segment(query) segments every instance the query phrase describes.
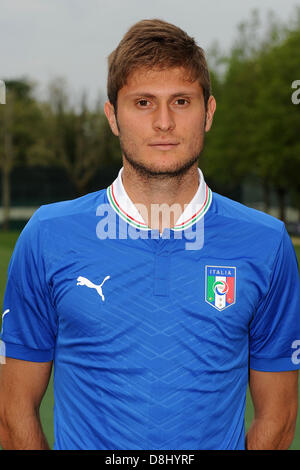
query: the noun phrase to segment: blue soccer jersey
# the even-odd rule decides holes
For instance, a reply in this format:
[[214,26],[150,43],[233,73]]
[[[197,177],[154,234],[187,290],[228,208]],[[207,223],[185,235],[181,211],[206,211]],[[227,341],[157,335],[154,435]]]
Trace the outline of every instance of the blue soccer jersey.
[[282,371],[300,368],[300,295],[298,267],[294,249],[284,225],[281,221],[212,192],[199,169],[200,182],[197,193],[171,230],[164,230],[162,234],[147,227],[139,209],[130,200],[123,186],[121,169],[118,177],[109,188],[73,200],[43,206],[37,210],[20,235],[9,266],[2,329],[2,349],[8,357],[37,362],[54,361],[54,406],[55,449],[245,449],[244,412],[249,367],[261,371]]

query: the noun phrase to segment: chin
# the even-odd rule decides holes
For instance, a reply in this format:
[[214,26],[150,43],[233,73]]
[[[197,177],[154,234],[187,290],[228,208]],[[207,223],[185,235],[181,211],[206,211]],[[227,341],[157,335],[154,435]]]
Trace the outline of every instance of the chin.
[[178,159],[180,158],[170,155],[155,155],[144,156],[144,158],[138,159],[135,158],[131,155],[123,151],[123,155],[126,159],[136,171],[145,175],[152,176],[169,176],[174,176],[179,175],[184,173],[194,165],[198,160],[198,156],[191,157]]
[[154,158],[150,158],[143,162],[145,166],[148,166],[153,168],[162,169],[172,169],[182,165],[181,164],[178,160],[179,159],[171,158],[160,157],[162,156]]
[[187,169],[187,163],[185,162],[180,163],[177,161],[173,161],[175,162],[155,162],[151,163],[147,162],[148,163],[144,165],[144,168],[148,170],[150,174],[163,175],[177,175],[187,170],[190,166],[189,164]]

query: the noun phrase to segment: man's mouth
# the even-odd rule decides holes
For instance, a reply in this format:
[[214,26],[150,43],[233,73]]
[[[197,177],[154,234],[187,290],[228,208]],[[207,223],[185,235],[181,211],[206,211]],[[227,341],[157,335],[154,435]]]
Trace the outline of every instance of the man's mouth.
[[156,149],[161,150],[169,150],[173,149],[180,144],[177,142],[167,141],[161,142],[157,141],[159,142],[154,142],[148,145]]

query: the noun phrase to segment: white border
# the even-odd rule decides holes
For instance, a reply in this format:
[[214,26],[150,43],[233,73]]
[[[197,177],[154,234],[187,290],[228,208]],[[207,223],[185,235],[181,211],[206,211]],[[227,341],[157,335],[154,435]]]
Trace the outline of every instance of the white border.
[[[232,266],[223,266],[205,265],[205,302],[209,304],[212,307],[218,310],[218,311],[222,311],[230,307],[236,303],[236,294],[237,274],[237,268]],[[231,303],[231,304],[224,307],[220,309],[206,300],[207,294],[207,268],[210,267],[226,269],[234,269],[235,273],[235,277],[234,294],[234,302]]]

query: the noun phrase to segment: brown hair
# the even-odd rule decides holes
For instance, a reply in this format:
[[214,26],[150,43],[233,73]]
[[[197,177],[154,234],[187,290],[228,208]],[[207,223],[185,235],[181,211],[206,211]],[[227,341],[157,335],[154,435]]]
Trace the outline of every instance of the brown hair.
[[147,20],[140,21],[132,26],[124,36],[117,47],[108,57],[108,71],[107,90],[108,98],[117,112],[117,101],[118,91],[125,85],[130,74],[140,67],[149,69],[154,68],[165,69],[175,67],[184,67],[187,71],[189,80],[193,81],[198,80],[203,90],[204,95],[205,109],[211,92],[210,78],[203,49],[197,45],[194,39],[178,27],[162,20],[157,19]]

